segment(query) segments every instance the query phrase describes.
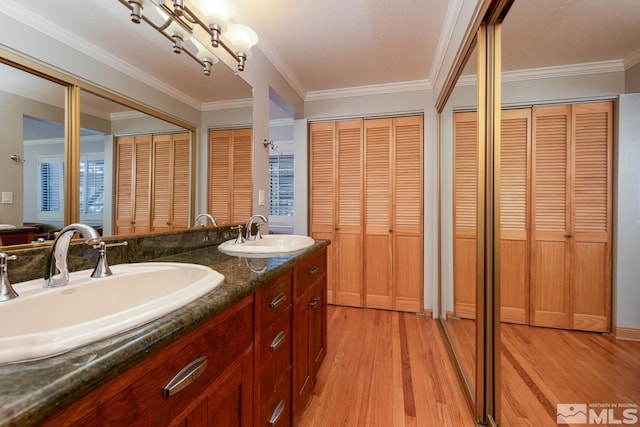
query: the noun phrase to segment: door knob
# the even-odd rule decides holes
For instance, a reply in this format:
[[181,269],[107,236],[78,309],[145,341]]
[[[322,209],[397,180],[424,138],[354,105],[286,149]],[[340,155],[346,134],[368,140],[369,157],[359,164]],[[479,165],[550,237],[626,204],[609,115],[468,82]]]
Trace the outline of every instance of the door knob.
[[567,233],[565,236],[565,237],[570,238],[574,237],[573,236],[571,233]]

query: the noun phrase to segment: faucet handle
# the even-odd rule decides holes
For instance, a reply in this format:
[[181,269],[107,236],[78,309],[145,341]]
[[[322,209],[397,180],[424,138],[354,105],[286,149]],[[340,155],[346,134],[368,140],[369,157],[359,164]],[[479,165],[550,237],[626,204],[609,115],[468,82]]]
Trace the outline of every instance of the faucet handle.
[[236,238],[234,243],[237,244],[243,244],[245,241],[244,237],[242,235],[242,230],[243,226],[242,224],[238,224],[237,226],[230,228],[233,229],[238,230],[238,234]]
[[15,298],[19,296],[17,292],[12,287],[8,278],[7,261],[14,260],[18,259],[16,255],[12,255],[10,256],[0,251],[0,302],[7,301]]
[[94,270],[91,275],[92,278],[102,278],[110,276],[113,274],[108,264],[107,259],[107,248],[112,247],[125,246],[129,245],[127,241],[116,243],[112,243],[108,244],[101,240],[99,243],[92,247],[99,250],[99,259],[97,264]]

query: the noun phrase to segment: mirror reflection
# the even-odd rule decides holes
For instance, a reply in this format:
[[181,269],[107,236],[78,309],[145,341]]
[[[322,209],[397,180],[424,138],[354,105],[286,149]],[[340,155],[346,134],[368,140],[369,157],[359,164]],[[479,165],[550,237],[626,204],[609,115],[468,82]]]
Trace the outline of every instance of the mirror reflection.
[[441,314],[459,360],[463,368],[468,390],[473,395],[475,391],[476,381],[476,230],[477,140],[477,119],[476,48],[474,47],[462,73],[441,114],[441,232],[442,246],[441,271],[442,289]]

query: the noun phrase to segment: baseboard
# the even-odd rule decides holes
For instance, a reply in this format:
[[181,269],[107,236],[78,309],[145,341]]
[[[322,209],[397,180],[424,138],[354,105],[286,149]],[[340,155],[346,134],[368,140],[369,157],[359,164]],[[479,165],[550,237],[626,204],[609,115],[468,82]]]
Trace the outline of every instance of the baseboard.
[[613,327],[613,334],[616,339],[625,340],[640,341],[640,329],[634,328],[627,328]]

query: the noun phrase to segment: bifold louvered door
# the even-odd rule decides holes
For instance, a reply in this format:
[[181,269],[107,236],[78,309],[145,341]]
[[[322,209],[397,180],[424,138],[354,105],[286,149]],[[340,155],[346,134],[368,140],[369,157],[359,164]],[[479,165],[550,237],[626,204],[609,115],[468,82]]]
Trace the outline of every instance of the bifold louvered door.
[[139,135],[137,136],[118,137],[116,145],[116,199],[115,234],[129,234],[150,231],[151,195],[151,167],[152,135]]
[[234,129],[230,130],[210,130],[209,138],[209,211],[217,220],[218,224],[233,223],[244,223],[252,215],[253,205],[252,193],[253,189],[252,181],[253,177],[253,154],[252,129]]
[[453,216],[454,221],[453,240],[454,307],[453,315],[457,317],[475,319],[476,307],[476,244],[477,190],[477,114],[473,112],[454,113],[453,122],[454,153],[453,182],[454,193]]
[[610,327],[611,281],[610,260],[611,213],[611,129],[612,104],[606,103],[580,104],[569,106],[537,107],[533,109],[532,218],[531,325],[597,331],[608,331]]
[[531,109],[502,110],[501,129],[501,180],[500,184],[501,202],[501,321],[515,323],[528,323],[529,286],[528,189],[531,130]]
[[311,236],[318,238],[331,238],[333,253],[328,253],[328,302],[343,305],[372,307],[408,311],[422,311],[423,269],[422,242],[422,116],[402,118],[316,123],[310,125],[310,208]]
[[151,231],[168,231],[184,229],[188,228],[189,214],[190,160],[190,142],[189,133],[182,133],[178,134],[153,135],[153,160],[152,183],[153,193]]
[[[610,330],[611,278],[610,254],[611,224],[611,179],[612,103],[599,103],[537,107],[502,111],[501,160],[501,321],[551,327],[597,331]],[[459,317],[475,318],[475,250],[476,156],[475,113],[455,113],[454,118],[454,314]]]

